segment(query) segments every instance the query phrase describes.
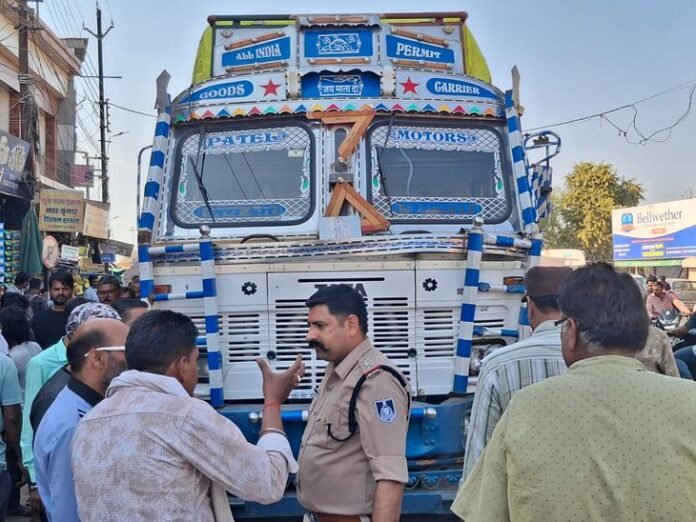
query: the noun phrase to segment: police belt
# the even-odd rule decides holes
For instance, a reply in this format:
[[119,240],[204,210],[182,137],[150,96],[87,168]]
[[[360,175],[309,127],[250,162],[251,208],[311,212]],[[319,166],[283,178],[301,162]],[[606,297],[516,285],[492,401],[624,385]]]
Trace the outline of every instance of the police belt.
[[315,519],[319,522],[361,522],[362,520],[361,516],[357,515],[343,515],[331,514],[317,513],[313,513]]

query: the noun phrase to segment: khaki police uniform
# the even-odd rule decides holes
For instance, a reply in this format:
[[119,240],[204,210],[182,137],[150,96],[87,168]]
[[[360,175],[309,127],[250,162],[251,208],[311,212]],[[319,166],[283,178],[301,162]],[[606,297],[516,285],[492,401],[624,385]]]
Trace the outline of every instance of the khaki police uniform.
[[[391,373],[377,368],[381,365],[395,367],[392,363],[366,339],[351,352],[337,366],[330,362],[319,390],[310,407],[307,426],[303,436],[299,457],[298,488],[299,502],[307,509],[318,514],[318,520],[331,520],[326,515],[348,515],[369,516],[372,511],[376,481],[385,480],[406,483],[408,478],[405,450],[409,408],[409,392]],[[344,441],[339,441],[349,436],[349,403],[356,384],[363,375],[367,376],[359,392],[356,408],[357,431]],[[353,520],[367,520],[356,516]]]

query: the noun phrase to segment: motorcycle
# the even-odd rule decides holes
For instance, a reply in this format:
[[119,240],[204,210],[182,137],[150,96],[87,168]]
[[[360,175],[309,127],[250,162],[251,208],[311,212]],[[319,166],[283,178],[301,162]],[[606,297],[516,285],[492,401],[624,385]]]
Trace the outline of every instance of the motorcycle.
[[686,347],[692,347],[696,345],[696,328],[691,328],[693,329],[688,330],[681,340],[679,337],[673,337],[673,345],[672,349],[674,353],[675,352],[680,349]]
[[655,318],[650,321],[652,325],[664,331],[672,338],[672,350],[675,352],[682,348],[696,345],[696,328],[690,329],[684,334],[675,335],[675,331],[680,327],[682,320],[688,316],[680,313],[676,310],[664,310]]
[[676,310],[663,310],[657,317],[651,320],[651,323],[658,328],[668,333],[676,329],[680,326],[681,321],[684,316]]

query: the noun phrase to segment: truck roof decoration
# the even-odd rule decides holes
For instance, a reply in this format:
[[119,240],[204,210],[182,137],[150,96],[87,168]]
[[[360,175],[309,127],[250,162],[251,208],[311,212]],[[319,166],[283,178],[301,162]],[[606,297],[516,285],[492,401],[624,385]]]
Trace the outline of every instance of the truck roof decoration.
[[380,112],[422,112],[504,117],[503,94],[490,85],[490,75],[487,64],[465,22],[466,13],[437,13],[418,15],[223,16],[212,16],[200,42],[194,70],[192,86],[174,101],[174,122],[213,118],[326,111],[352,111],[370,108]]

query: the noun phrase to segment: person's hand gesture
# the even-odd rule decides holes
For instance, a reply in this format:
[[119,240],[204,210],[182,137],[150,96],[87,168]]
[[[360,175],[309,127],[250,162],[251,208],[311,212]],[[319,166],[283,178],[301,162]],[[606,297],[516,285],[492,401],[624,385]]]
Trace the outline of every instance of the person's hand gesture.
[[305,372],[305,366],[299,354],[292,366],[283,372],[273,372],[265,359],[259,358],[257,362],[263,377],[263,394],[265,402],[273,402],[279,404],[285,403],[290,393],[300,382]]

